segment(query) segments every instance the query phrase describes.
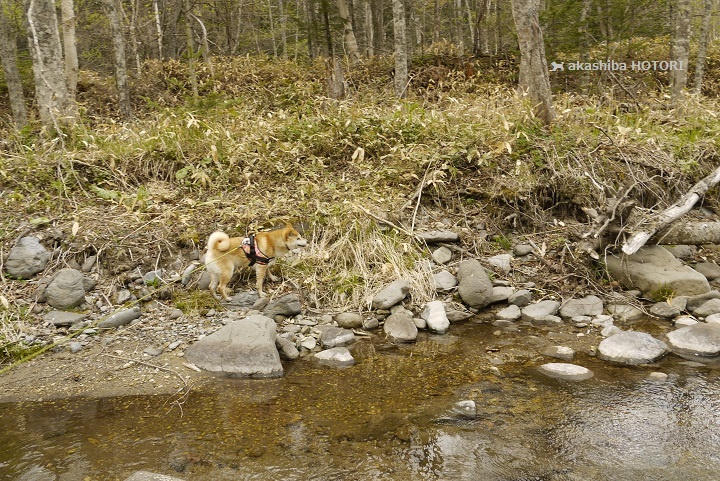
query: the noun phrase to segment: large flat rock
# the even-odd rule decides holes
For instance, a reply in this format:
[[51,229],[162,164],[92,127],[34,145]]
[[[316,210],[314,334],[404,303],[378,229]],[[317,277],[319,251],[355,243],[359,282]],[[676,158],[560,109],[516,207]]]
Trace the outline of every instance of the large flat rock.
[[646,333],[634,331],[624,331],[613,335],[601,341],[598,347],[599,357],[605,360],[622,364],[631,365],[636,365],[650,363],[664,356],[669,350],[667,345],[663,342]]
[[712,323],[699,323],[690,326],[684,327],[668,333],[667,338],[669,343],[674,350],[681,354],[692,355],[704,357],[711,357],[720,356],[720,324]]
[[608,274],[627,288],[641,290],[644,295],[651,297],[656,293],[663,291],[671,291],[674,296],[688,295],[693,296],[708,292],[710,288],[707,278],[695,270],[684,264],[663,247],[657,246],[645,246],[633,255],[624,255],[620,256],[608,255],[605,258]]
[[262,315],[253,315],[227,324],[219,330],[192,345],[186,350],[185,357],[199,368],[212,372],[234,377],[269,378],[283,376],[283,369],[275,342],[276,336],[276,323],[271,319]]

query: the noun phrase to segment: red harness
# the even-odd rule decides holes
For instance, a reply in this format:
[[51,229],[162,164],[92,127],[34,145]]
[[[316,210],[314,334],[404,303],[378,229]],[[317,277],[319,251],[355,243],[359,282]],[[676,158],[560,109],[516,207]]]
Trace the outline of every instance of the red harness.
[[250,260],[249,267],[256,263],[260,265],[267,265],[272,261],[272,257],[268,258],[257,246],[257,242],[254,235],[250,235],[252,236],[243,239],[242,244],[242,248],[246,256]]

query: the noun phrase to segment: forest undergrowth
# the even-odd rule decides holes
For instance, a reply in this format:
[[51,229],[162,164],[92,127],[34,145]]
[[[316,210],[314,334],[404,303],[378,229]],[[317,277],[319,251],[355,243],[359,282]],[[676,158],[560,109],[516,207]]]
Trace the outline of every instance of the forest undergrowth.
[[[347,70],[348,98],[338,101],[325,96],[325,63],[304,64],[264,58],[215,59],[213,78],[207,66],[199,65],[200,98],[192,98],[186,65],[175,62],[149,64],[134,84],[135,120],[120,122],[106,106],[113,95],[112,80],[84,71],[80,77],[80,118],[60,135],[3,126],[0,147],[0,258],[4,259],[19,237],[32,232],[55,250],[47,274],[97,254],[101,288],[110,293],[133,271],[184,262],[190,250],[201,251],[208,234],[219,228],[237,236],[290,221],[301,227],[311,246],[301,257],[280,266],[291,287],[302,290],[307,302],[318,309],[367,308],[370,297],[382,284],[400,277],[411,279],[413,300],[418,303],[434,297],[427,248],[413,237],[418,230],[451,229],[461,233],[460,251],[464,257],[504,252],[516,240],[532,241],[543,252],[541,289],[575,288],[577,284],[603,286],[602,271],[573,249],[590,222],[583,209],[600,207],[613,197],[626,194],[639,202],[631,222],[641,223],[643,214],[670,204],[717,165],[720,103],[712,96],[689,96],[683,110],[672,110],[663,89],[648,81],[631,97],[623,79],[608,80],[603,93],[585,93],[577,86],[555,94],[556,123],[547,128],[532,117],[532,105],[512,87],[512,70],[500,62],[483,69],[486,63],[446,62],[430,56],[417,61],[407,99],[393,99],[390,63],[366,63]],[[37,283],[3,277],[0,283],[4,340],[10,340],[30,313]],[[713,188],[704,199],[705,208],[716,209],[719,193]],[[189,294],[176,287],[176,299]]]

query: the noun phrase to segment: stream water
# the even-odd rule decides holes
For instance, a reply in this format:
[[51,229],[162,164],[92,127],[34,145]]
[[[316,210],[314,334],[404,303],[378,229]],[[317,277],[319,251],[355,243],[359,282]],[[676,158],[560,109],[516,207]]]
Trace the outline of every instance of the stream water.
[[[144,470],[196,481],[249,480],[621,480],[716,480],[720,478],[720,379],[715,368],[689,364],[672,354],[655,367],[618,368],[588,356],[580,356],[574,361],[595,371],[595,378],[581,382],[556,381],[538,374],[535,366],[545,361],[520,344],[501,345],[487,327],[470,323],[453,326],[450,335],[422,337],[416,344],[394,347],[378,341],[360,341],[352,348],[358,364],[344,369],[323,367],[306,360],[287,364],[284,378],[272,380],[241,380],[218,378],[211,388],[192,392],[185,398],[134,397],[65,399],[51,402],[0,404],[0,479],[18,481],[124,480],[134,472]],[[469,419],[451,414],[452,406],[459,400],[475,400],[479,415]],[[652,381],[646,377],[654,370],[669,374],[667,381]],[[493,368],[492,357],[505,355],[511,361]]]

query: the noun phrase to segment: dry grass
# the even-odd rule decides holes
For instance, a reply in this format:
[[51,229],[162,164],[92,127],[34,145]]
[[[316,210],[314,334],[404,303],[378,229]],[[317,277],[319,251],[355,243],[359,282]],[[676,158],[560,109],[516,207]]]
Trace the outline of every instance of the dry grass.
[[[421,303],[433,297],[426,248],[414,241],[407,231],[450,227],[464,233],[464,247],[473,255],[500,251],[502,245],[478,241],[473,233],[484,225],[491,234],[523,234],[562,252],[587,221],[580,208],[599,206],[608,198],[628,190],[640,202],[641,210],[670,204],[717,162],[720,106],[715,99],[691,97],[682,113],[665,109],[661,92],[650,92],[645,103],[629,106],[624,98],[582,96],[571,92],[556,95],[557,123],[547,129],[534,120],[529,102],[506,84],[435,65],[414,72],[418,82],[407,100],[397,101],[388,94],[390,68],[384,64],[364,65],[347,74],[353,87],[348,100],[336,101],[323,97],[323,68],[248,58],[216,63],[218,77],[203,84],[207,91],[199,103],[188,99],[181,64],[154,65],[140,84],[148,100],[135,121],[124,125],[107,116],[85,115],[61,143],[33,133],[4,130],[0,146],[0,242],[5,255],[19,234],[28,230],[41,234],[57,250],[53,262],[57,268],[97,254],[107,297],[128,271],[170,264],[193,249],[201,250],[208,234],[218,228],[240,235],[289,220],[302,226],[312,245],[300,258],[283,264],[286,277],[320,309],[367,308],[372,295],[384,284],[400,277],[411,281],[413,302]],[[4,278],[2,292],[14,293],[25,284]],[[705,199],[706,205],[718,205],[716,188]],[[389,228],[365,211],[388,220],[400,229]],[[13,326],[4,338],[13,338]]]

